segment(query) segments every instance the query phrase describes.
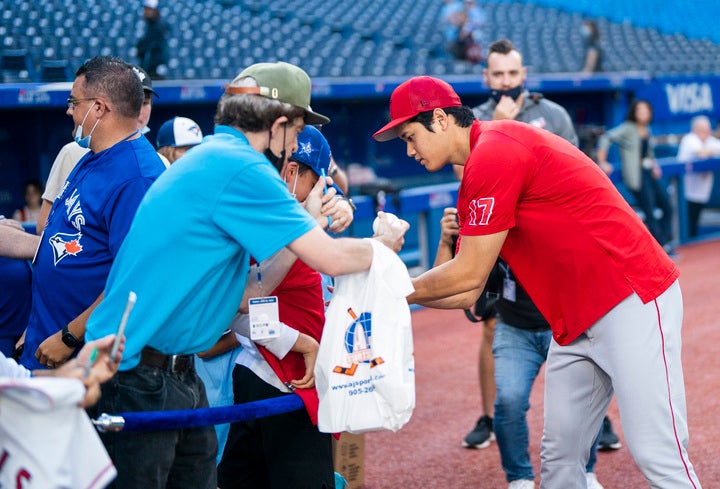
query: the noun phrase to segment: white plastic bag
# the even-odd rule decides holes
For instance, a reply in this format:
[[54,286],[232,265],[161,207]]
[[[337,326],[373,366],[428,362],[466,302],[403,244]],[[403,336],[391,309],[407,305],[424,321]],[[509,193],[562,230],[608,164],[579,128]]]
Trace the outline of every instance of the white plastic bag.
[[333,297],[326,314],[326,319],[315,368],[316,387],[319,395],[319,431],[333,433],[346,431],[357,433],[386,429],[397,431],[409,420],[415,405],[415,381],[411,317],[406,298],[414,290],[404,263],[396,254],[376,240],[370,239],[373,244],[374,258],[369,271],[337,277]]

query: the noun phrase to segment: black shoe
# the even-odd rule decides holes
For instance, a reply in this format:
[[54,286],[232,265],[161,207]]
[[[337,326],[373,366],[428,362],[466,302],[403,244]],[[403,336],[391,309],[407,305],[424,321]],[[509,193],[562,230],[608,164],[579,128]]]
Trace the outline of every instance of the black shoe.
[[598,450],[603,451],[616,450],[622,447],[622,443],[620,442],[618,437],[613,430],[612,425],[607,415],[603,420],[602,429],[599,439],[598,446]]
[[489,446],[491,441],[495,439],[495,436],[493,432],[493,425],[492,418],[484,414],[478,421],[474,429],[467,435],[461,445],[466,448],[485,448]]

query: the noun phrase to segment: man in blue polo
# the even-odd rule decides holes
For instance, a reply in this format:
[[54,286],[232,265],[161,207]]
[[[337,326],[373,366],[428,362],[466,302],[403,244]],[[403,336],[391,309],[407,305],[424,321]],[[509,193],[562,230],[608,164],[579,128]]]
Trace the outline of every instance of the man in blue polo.
[[[281,62],[255,64],[244,70],[231,82],[218,104],[215,133],[183,157],[183,164],[171,166],[157,181],[144,198],[108,278],[105,297],[88,321],[87,338],[97,338],[115,330],[131,291],[138,297],[125,329],[127,344],[117,376],[103,386],[103,396],[97,410],[114,412],[189,409],[208,406],[204,386],[193,369],[193,354],[209,349],[224,332],[242,301],[251,255],[262,265],[269,257],[286,246],[308,265],[332,276],[369,269],[373,256],[371,243],[355,238],[332,239],[292,196],[272,165],[280,167],[297,148],[297,135],[306,124],[324,124],[330,120],[309,110],[311,81],[305,72],[295,66]],[[102,438],[119,472],[116,487],[164,488],[171,480],[173,487],[216,489],[215,461],[217,446],[213,427],[143,433],[108,433]],[[404,221],[390,225],[384,217],[377,239],[398,251],[408,226]],[[315,202],[305,206],[319,206],[324,181],[317,181]]]
[[139,203],[147,190],[165,168],[151,145],[140,133],[136,125],[143,101],[143,86],[132,66],[115,57],[100,56],[89,60],[78,69],[68,101],[67,114],[73,118],[76,143],[90,150],[71,172],[60,194],[53,203],[34,263],[32,308],[27,328],[21,364],[32,369],[57,367],[71,357],[82,344],[87,319],[100,300],[111,265],[124,239]]

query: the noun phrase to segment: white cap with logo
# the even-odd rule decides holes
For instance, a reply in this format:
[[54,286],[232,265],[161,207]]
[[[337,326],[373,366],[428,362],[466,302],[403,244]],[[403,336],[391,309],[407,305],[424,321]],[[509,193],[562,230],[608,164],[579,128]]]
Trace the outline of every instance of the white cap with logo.
[[198,124],[191,119],[184,117],[175,117],[162,124],[157,134],[157,147],[159,148],[168,146],[173,147],[193,146],[201,143],[203,136],[202,132]]

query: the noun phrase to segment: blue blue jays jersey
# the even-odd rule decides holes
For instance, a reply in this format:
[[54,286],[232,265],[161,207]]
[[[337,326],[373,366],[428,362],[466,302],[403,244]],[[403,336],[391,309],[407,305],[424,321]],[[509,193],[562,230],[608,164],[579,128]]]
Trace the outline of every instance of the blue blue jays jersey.
[[60,195],[54,202],[34,261],[32,306],[21,363],[29,368],[43,368],[35,358],[35,350],[46,338],[56,333],[93,303],[103,291],[111,265],[126,235],[139,204],[149,187],[165,168],[153,147],[143,136],[133,140],[121,142],[99,153],[89,153],[80,160],[69,176]]
[[138,296],[125,328],[126,343],[120,370],[127,370],[137,366],[142,348],[149,346],[168,354],[186,354],[204,351],[213,345],[229,325],[242,300],[251,255],[261,262],[318,225],[292,196],[267,158],[253,149],[242,133],[228,126],[218,125],[214,134],[190,150],[161,176],[146,195],[110,272],[104,299],[88,320],[86,337],[91,340],[116,332],[130,291]]

